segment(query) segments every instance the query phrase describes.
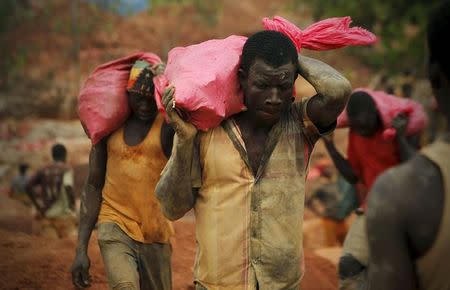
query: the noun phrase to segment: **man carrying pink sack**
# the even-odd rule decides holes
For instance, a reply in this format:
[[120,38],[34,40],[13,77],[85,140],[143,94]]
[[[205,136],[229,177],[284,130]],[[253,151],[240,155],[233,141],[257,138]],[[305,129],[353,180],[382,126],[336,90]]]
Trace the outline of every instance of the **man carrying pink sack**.
[[[89,269],[90,261],[87,252],[90,237],[96,223],[98,228],[98,240],[110,289],[155,289],[168,290],[172,289],[171,268],[171,255],[172,251],[169,239],[174,233],[171,223],[162,214],[159,203],[154,194],[155,185],[171,151],[174,132],[164,121],[164,117],[158,113],[154,96],[153,78],[158,72],[161,64],[151,64],[145,60],[137,60],[132,56],[98,67],[81,92],[80,117],[93,143],[89,159],[89,173],[86,184],[81,196],[80,220],[78,241],[75,258],[71,269],[73,284],[80,288],[90,287]],[[106,102],[103,107],[93,105],[102,101]],[[111,80],[112,77],[116,82],[100,80]]]
[[[345,106],[351,88],[349,82],[335,70],[322,62],[298,55],[295,46],[289,38],[277,31],[262,31],[251,36],[244,45],[238,77],[243,93],[246,110],[223,121],[221,125],[206,132],[198,132],[193,125],[182,120],[173,108],[173,88],[167,89],[162,99],[170,122],[176,131],[173,154],[157,185],[156,192],[164,213],[171,220],[180,219],[190,208],[195,208],[197,249],[194,276],[196,289],[298,289],[303,275],[302,227],[305,178],[310,155],[316,141],[323,134],[328,134],[334,130],[337,117]],[[310,99],[294,102],[293,92],[294,82],[299,74],[306,78],[316,89],[318,94]]]
[[352,94],[345,110],[338,119],[338,127],[350,126],[348,139],[347,158],[343,157],[337,150],[331,137],[323,138],[328,151],[342,177],[356,189],[359,205],[356,211],[357,216],[350,228],[343,245],[343,253],[339,262],[339,275],[340,279],[339,290],[354,290],[363,289],[367,282],[367,270],[370,260],[368,248],[368,239],[365,224],[368,193],[378,176],[388,169],[397,165],[413,156],[418,148],[418,135],[426,125],[427,120],[425,112],[419,103],[390,95],[381,91],[374,91],[366,89],[356,89]]

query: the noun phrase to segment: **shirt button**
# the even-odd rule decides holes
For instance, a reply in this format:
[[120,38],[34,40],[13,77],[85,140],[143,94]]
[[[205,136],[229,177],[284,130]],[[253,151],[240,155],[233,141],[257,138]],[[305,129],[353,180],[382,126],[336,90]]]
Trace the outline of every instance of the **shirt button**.
[[253,258],[253,262],[254,264],[258,264],[259,262],[258,258]]

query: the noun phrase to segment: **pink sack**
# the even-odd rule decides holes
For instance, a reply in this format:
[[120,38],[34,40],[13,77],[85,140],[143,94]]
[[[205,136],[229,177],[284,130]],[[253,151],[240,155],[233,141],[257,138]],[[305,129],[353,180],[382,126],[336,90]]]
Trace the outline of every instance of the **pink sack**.
[[139,52],[129,56],[106,63],[99,66],[93,71],[84,84],[80,91],[78,98],[78,112],[81,123],[91,141],[95,145],[103,138],[119,128],[125,121],[129,115],[130,111],[126,89],[129,79],[131,69],[134,63],[138,60],[144,60],[151,64],[161,63],[161,59],[156,55],[152,53]]
[[170,84],[175,86],[175,98],[176,108],[180,110],[185,119],[193,124],[199,129],[205,131],[218,125],[226,118],[241,111],[244,107],[242,93],[239,87],[238,78],[238,69],[243,46],[247,38],[233,35],[225,39],[218,40],[216,39],[185,47],[178,47],[171,50],[168,55],[168,60],[164,74],[155,79],[155,94],[159,110],[165,112],[160,101],[165,88]]
[[[422,131],[426,126],[428,122],[427,116],[421,104],[415,101],[409,99],[401,98],[386,93],[382,91],[373,91],[368,89],[361,88],[353,90],[356,92],[361,91],[371,95],[376,105],[384,127],[383,137],[389,139],[395,137],[396,132],[391,124],[393,118],[402,113],[406,114],[409,118],[406,134],[409,135],[413,135]],[[349,127],[348,117],[345,109],[338,118],[337,123],[337,128]]]
[[[185,119],[193,124],[199,129],[204,131],[217,126],[226,118],[241,111],[244,107],[242,94],[238,81],[237,74],[243,47],[247,38],[240,36],[231,36],[225,39],[217,40],[211,40],[191,46],[174,48],[169,52],[167,66],[164,74],[155,79],[156,90],[155,94],[159,110],[164,113],[164,109],[161,103],[161,98],[165,89],[170,85],[175,86],[175,104],[177,109]],[[263,23],[266,29],[278,31],[285,34],[293,40],[298,50],[302,47],[318,50],[332,49],[349,45],[367,45],[376,42],[376,37],[371,33],[360,28],[349,28],[351,17],[327,19],[314,24],[302,31],[290,22],[280,17],[275,17],[274,20],[264,19]]]

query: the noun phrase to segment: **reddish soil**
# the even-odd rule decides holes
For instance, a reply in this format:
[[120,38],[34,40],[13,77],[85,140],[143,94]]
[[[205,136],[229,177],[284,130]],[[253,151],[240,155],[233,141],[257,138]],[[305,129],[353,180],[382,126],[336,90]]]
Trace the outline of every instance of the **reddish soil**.
[[[70,238],[59,240],[52,240],[19,232],[14,232],[0,229],[1,240],[0,245],[0,289],[73,289],[70,276],[69,269],[74,256],[75,238]],[[191,218],[175,222],[176,236],[173,242],[173,277],[174,289],[192,289],[192,274],[195,250],[194,231],[194,223]],[[306,272],[302,289],[307,290],[330,290],[337,289],[336,267],[330,262],[307,251],[305,255],[306,261]],[[107,289],[107,283],[97,242],[96,234],[94,231],[89,248],[89,254],[91,261],[92,289]]]

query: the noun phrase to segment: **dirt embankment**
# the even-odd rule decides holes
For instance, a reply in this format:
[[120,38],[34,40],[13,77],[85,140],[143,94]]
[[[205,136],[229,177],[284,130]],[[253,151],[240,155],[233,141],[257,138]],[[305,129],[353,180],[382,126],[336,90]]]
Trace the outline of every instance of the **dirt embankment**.
[[[10,63],[5,78],[0,78],[0,118],[8,117],[21,118],[30,116],[52,118],[76,118],[76,98],[79,88],[90,72],[99,64],[142,50],[155,52],[166,60],[169,49],[178,46],[184,46],[215,38],[222,38],[232,34],[247,35],[262,29],[261,18],[279,15],[287,18],[303,28],[312,22],[306,6],[295,10],[289,5],[291,1],[248,0],[203,1],[210,4],[195,5],[191,4],[176,4],[157,6],[150,11],[128,17],[124,17],[98,9],[81,1],[78,8],[78,13],[72,13],[70,1],[49,0],[37,7],[31,16],[10,29],[7,33],[0,34],[0,39],[4,45],[2,50]],[[366,85],[371,72],[356,59],[346,54],[346,50],[338,50],[328,53],[313,53],[313,55],[330,63],[352,80],[355,87]],[[310,54],[304,49],[301,53]]]

